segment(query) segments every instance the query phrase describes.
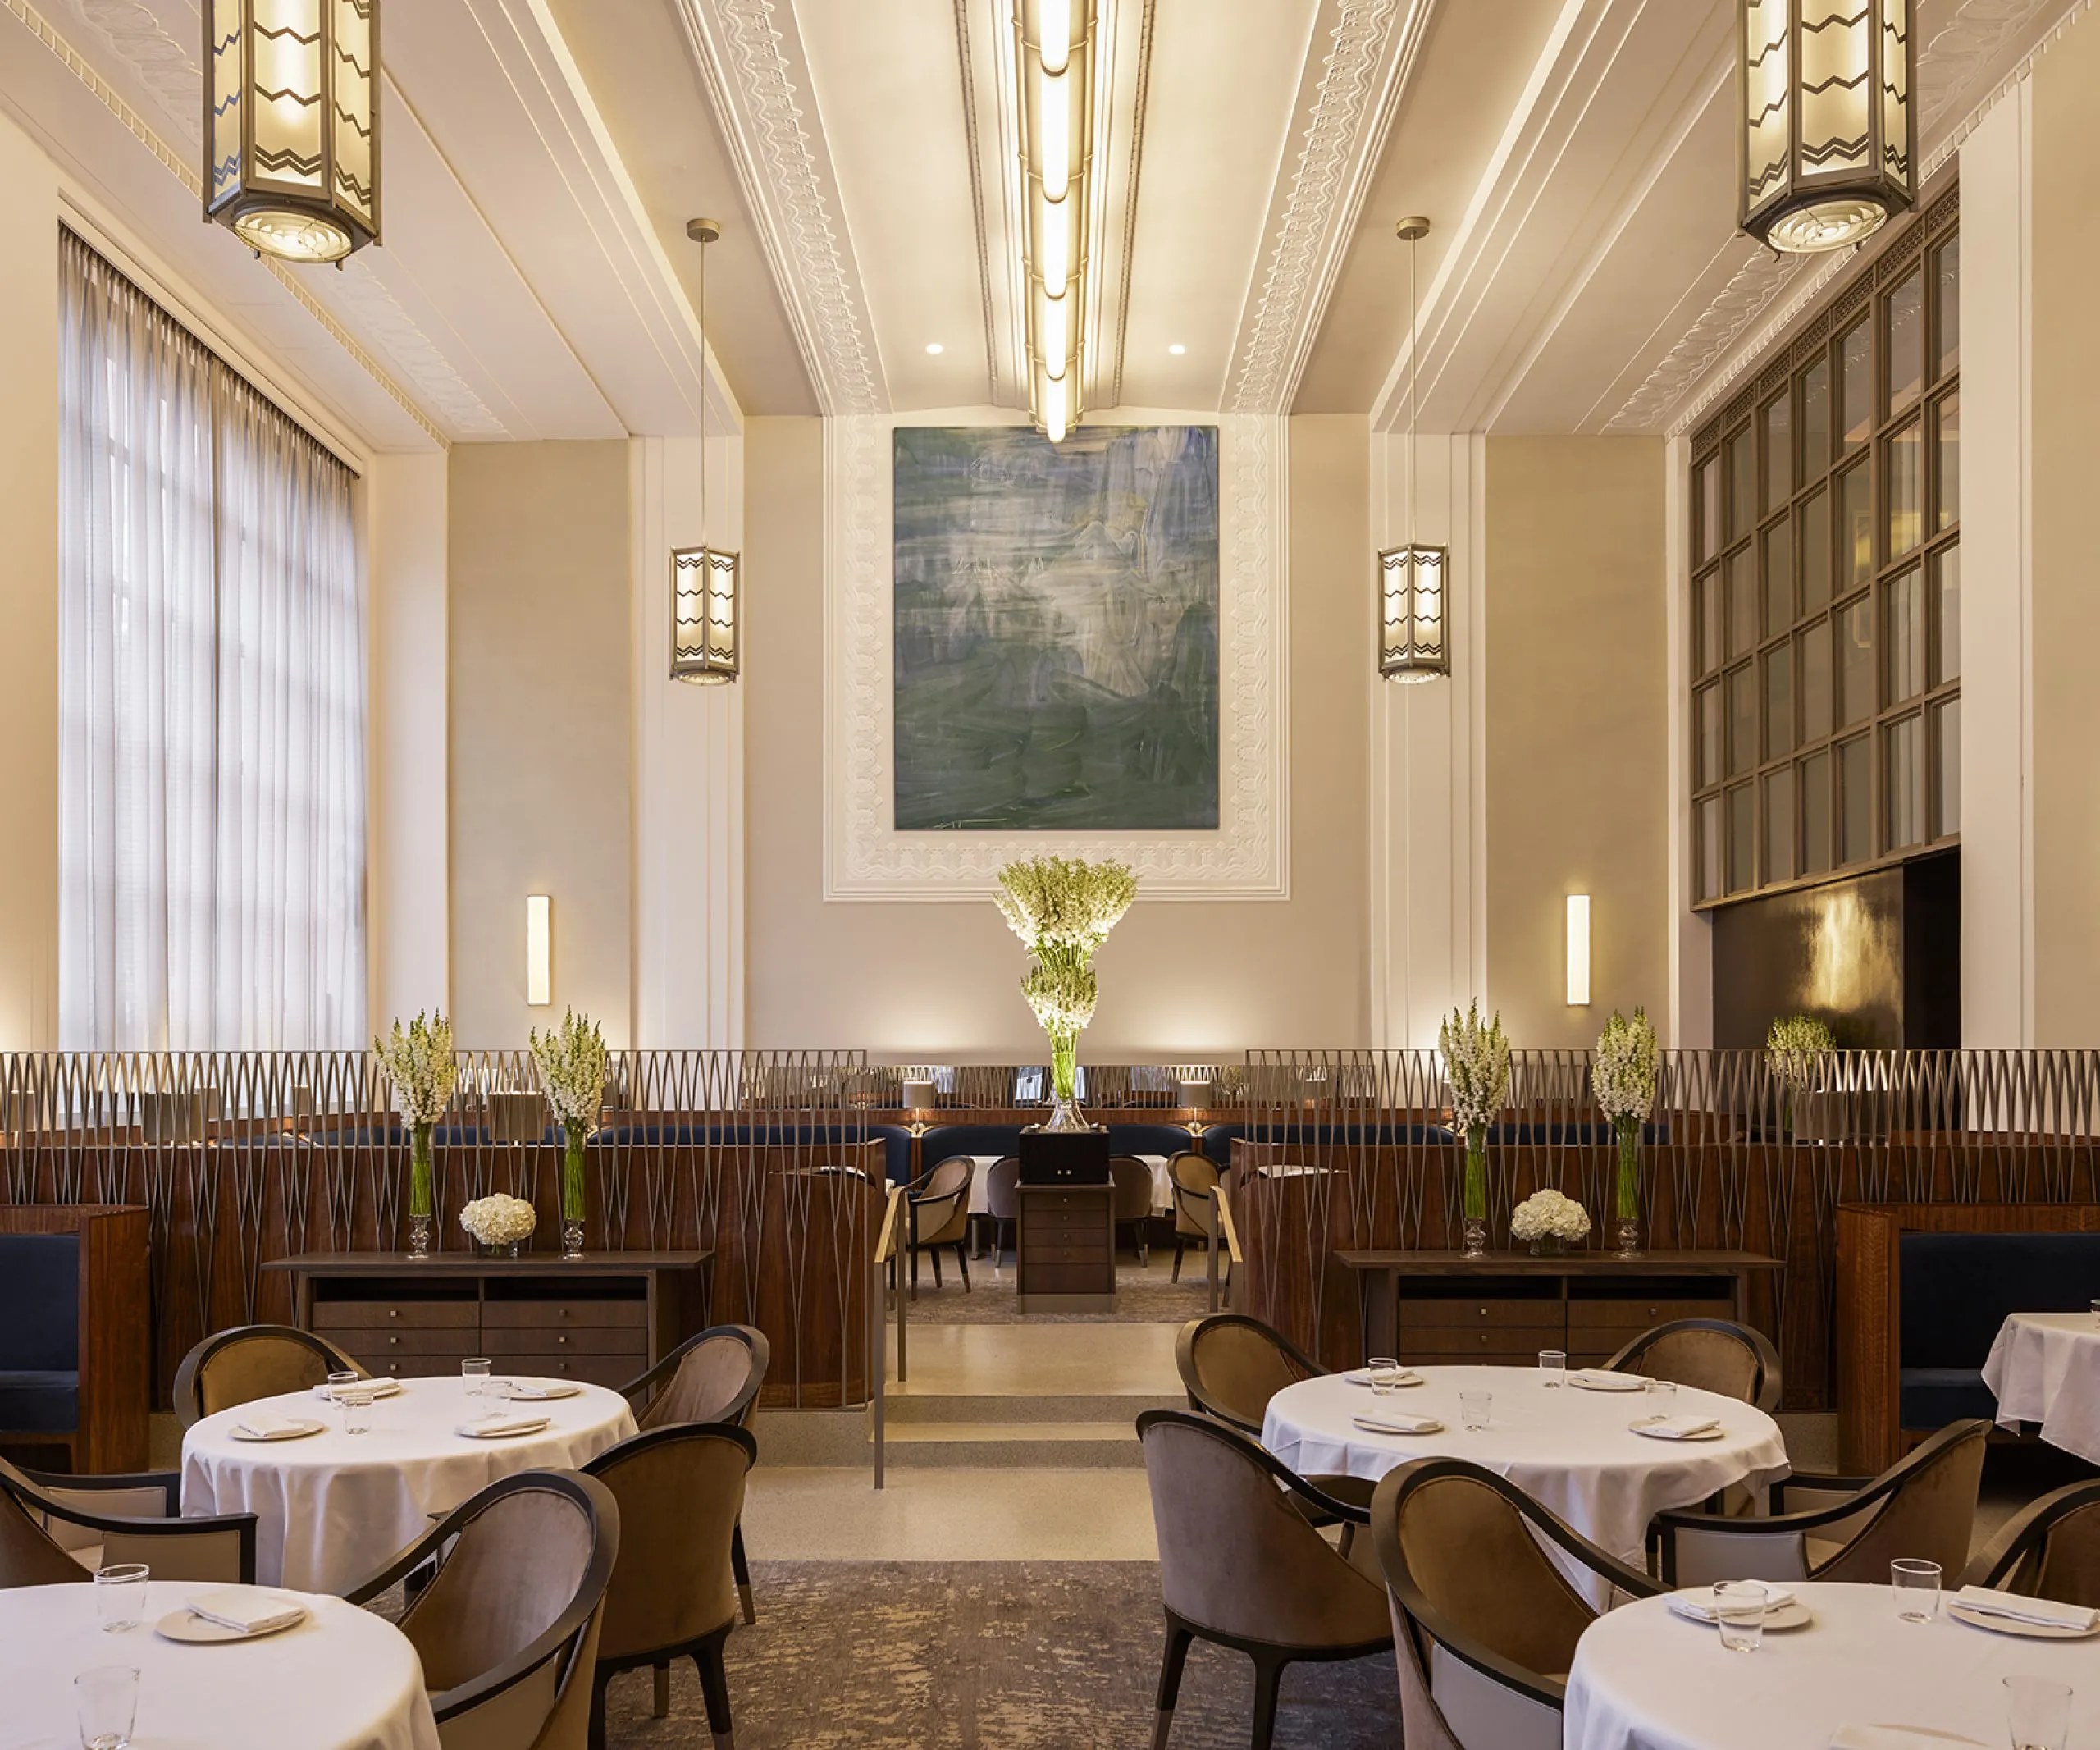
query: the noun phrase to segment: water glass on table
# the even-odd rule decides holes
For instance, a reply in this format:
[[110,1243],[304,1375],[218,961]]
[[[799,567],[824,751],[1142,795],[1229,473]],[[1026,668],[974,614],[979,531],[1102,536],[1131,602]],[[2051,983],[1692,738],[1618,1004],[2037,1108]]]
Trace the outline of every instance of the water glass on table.
[[1656,1400],[1658,1413],[1665,1415],[1674,1414],[1677,1386],[1674,1382],[1653,1378],[1646,1380],[1645,1391]]
[[1564,1351],[1548,1350],[1538,1351],[1538,1363],[1543,1386],[1550,1388],[1559,1387],[1565,1379],[1567,1357]]
[[1491,1394],[1485,1391],[1461,1391],[1459,1396],[1462,1424],[1466,1432],[1483,1431],[1488,1426],[1491,1404]]
[[1714,1606],[1720,1642],[1725,1650],[1749,1652],[1760,1648],[1769,1595],[1764,1584],[1751,1581],[1718,1582],[1714,1588]]
[[369,1382],[361,1382],[338,1392],[337,1400],[341,1408],[345,1433],[350,1435],[361,1435],[371,1430],[374,1390]]
[[1399,1362],[1396,1359],[1373,1357],[1367,1364],[1367,1373],[1374,1395],[1389,1395],[1397,1388],[1397,1382],[1401,1369]]
[[2069,1711],[2075,1691],[2068,1685],[2036,1677],[2010,1676],[2002,1680],[2008,1707],[2008,1734],[2012,1750],[2065,1750],[2068,1736]]
[[461,1361],[461,1370],[468,1396],[485,1396],[488,1391],[491,1364],[488,1358],[465,1358]]
[[129,1562],[98,1567],[94,1574],[98,1620],[104,1632],[123,1632],[137,1627],[143,1620],[145,1588],[150,1574],[148,1565]]
[[2094,1324],[2100,1327],[2100,1297],[2091,1300],[2090,1308]]
[[1891,1583],[1896,1591],[1899,1618],[1905,1622],[1924,1623],[1932,1620],[1939,1612],[1942,1569],[1939,1564],[1915,1559],[1897,1559],[1891,1561]]
[[103,1666],[81,1672],[74,1680],[77,1716],[83,1750],[126,1750],[132,1739],[140,1674],[135,1666]]
[[326,1377],[326,1395],[331,1400],[337,1399],[341,1390],[355,1387],[362,1377],[355,1369],[331,1371]]

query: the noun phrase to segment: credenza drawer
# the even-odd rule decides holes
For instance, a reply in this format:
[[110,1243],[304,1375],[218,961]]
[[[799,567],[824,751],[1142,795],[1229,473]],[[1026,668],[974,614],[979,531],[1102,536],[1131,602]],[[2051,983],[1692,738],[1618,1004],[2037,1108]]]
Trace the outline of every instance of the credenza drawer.
[[1559,1326],[1529,1327],[1502,1327],[1472,1332],[1445,1331],[1422,1334],[1411,1341],[1404,1331],[1401,1337],[1402,1357],[1410,1362],[1462,1362],[1489,1360],[1508,1357],[1527,1359],[1535,1362],[1539,1350],[1564,1349],[1565,1334]]
[[1026,1246],[1020,1254],[1021,1259],[1030,1266],[1071,1264],[1106,1265],[1111,1256],[1110,1248],[1103,1242],[1090,1245],[1033,1245]]
[[638,1332],[646,1327],[646,1303],[637,1300],[557,1301],[522,1299],[512,1300],[491,1300],[482,1305],[480,1323],[484,1330],[581,1327],[613,1327]]
[[477,1328],[481,1322],[481,1305],[472,1299],[447,1300],[327,1300],[317,1302],[313,1309],[314,1329],[322,1332],[345,1327],[355,1329],[394,1328]]
[[1568,1322],[1571,1332],[1577,1329],[1620,1331],[1628,1336],[1664,1323],[1690,1318],[1729,1318],[1732,1310],[1732,1299],[1625,1299],[1571,1300],[1568,1305]]
[[582,1355],[614,1355],[640,1358],[646,1354],[646,1345],[638,1331],[601,1327],[581,1327],[571,1330],[540,1328],[484,1329],[480,1335],[485,1353],[492,1359],[523,1354],[560,1353]]
[[616,1390],[623,1387],[646,1370],[639,1356],[632,1359],[615,1355],[604,1355],[536,1353],[505,1357],[495,1371],[508,1377],[542,1377],[573,1379]]
[[1026,1190],[1021,1195],[1020,1205],[1026,1218],[1061,1213],[1084,1213],[1091,1218],[1102,1219],[1112,1204],[1112,1188],[1103,1187],[1098,1190]]
[[406,1327],[397,1329],[338,1325],[316,1321],[315,1332],[353,1353],[387,1355],[466,1355],[478,1353],[479,1327],[421,1329]]
[[461,1356],[382,1355],[353,1350],[347,1351],[372,1377],[410,1378],[459,1376]]
[[1564,1322],[1565,1304],[1558,1299],[1484,1299],[1402,1298],[1399,1302],[1399,1315],[1403,1331],[1413,1327],[1486,1327],[1553,1324],[1557,1329]]

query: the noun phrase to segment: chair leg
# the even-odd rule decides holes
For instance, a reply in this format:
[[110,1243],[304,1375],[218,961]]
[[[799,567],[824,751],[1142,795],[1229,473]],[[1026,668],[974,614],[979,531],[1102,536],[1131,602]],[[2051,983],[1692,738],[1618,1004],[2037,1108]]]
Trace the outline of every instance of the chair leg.
[[723,1650],[728,1629],[725,1628],[700,1643],[693,1655],[699,1673],[714,1750],[733,1750],[733,1734]]
[[746,1626],[755,1624],[756,1615],[750,1570],[739,1520],[733,1531],[732,1555],[733,1572],[742,1607],[743,1620]]
[[1171,1282],[1178,1283],[1185,1248],[1185,1240],[1177,1234],[1175,1242],[1175,1250],[1171,1278]]
[[1171,1615],[1166,1618],[1166,1637],[1157,1692],[1153,1750],[1166,1750],[1185,1664],[1193,1638],[1192,1632]]
[[938,1291],[943,1285],[941,1254],[938,1247],[929,1250],[934,1286]]
[[601,1666],[594,1672],[588,1737],[590,1750],[606,1750],[605,1720],[606,1692],[611,1674]]
[[655,1665],[652,1670],[653,1680],[652,1717],[658,1719],[666,1718],[669,1710],[670,1687],[670,1670],[669,1661]]
[[958,1240],[956,1249],[958,1265],[966,1293],[971,1291],[967,1257],[963,1242]]
[[1251,1750],[1271,1750],[1284,1660],[1274,1654],[1255,1656],[1255,1691]]
[[911,1251],[909,1298],[916,1300],[919,1284],[919,1253],[915,1247]]

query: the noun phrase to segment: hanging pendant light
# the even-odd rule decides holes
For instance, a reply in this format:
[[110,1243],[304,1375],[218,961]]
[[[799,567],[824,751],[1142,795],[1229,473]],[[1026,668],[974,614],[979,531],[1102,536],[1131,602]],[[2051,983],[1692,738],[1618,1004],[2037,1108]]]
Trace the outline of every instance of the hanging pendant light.
[[1415,539],[1417,487],[1418,354],[1416,286],[1416,245],[1430,231],[1429,219],[1418,216],[1403,218],[1395,225],[1396,235],[1409,245],[1408,437],[1406,543],[1379,552],[1381,637],[1380,673],[1386,679],[1415,684],[1449,674],[1449,653],[1445,614],[1448,549],[1421,543]]
[[1856,244],[1916,201],[1915,171],[1909,103],[1915,66],[1911,0],[1740,0],[1737,54],[1739,225],[1747,234],[1783,253],[1817,253]]
[[226,226],[258,253],[302,263],[336,262],[379,239],[378,0],[203,0],[206,62],[204,217]]
[[1018,0],[1016,8],[1016,114],[1020,119],[1026,213],[1022,246],[1028,295],[1026,315],[1030,407],[1036,424],[1052,444],[1061,442],[1082,418],[1082,328],[1086,301],[1084,242],[1089,225],[1094,0]]
[[[702,544],[672,551],[672,679],[698,684],[723,684],[736,681],[740,671],[738,611],[740,572],[738,555],[706,546],[706,411],[703,393],[700,519]],[[687,236],[701,244],[700,320],[705,375],[705,249],[722,235],[719,222],[702,218],[688,222]]]

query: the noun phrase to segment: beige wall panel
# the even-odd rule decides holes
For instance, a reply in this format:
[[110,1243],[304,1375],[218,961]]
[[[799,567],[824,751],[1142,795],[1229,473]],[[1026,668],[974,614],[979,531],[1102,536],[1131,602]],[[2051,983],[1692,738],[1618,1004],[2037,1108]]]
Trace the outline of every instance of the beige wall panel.
[[[1514,437],[1487,440],[1486,493],[1487,989],[1517,1046],[1573,1047],[1591,1044],[1612,1009],[1645,1005],[1660,1027],[1669,1003],[1667,676],[1664,644],[1665,459],[1659,438]],[[1565,896],[1577,892],[1591,895],[1591,1004],[1573,1008],[1565,1003]]]
[[[456,1032],[463,1046],[515,1046],[572,1006],[601,1022],[609,1044],[624,1046],[630,1039],[630,770],[628,445],[613,441],[454,445],[448,468],[451,989]],[[552,1007],[532,1009],[525,1003],[525,896],[540,892],[552,896]]]
[[[755,1046],[859,1044],[881,1053],[929,1054],[940,1060],[1039,1060],[1043,1044],[1017,988],[1026,960],[991,903],[823,901],[823,438],[817,420],[756,418],[746,427],[746,604],[751,633],[745,670],[748,1038]],[[1140,902],[1101,953],[1102,1001],[1081,1053],[1097,1061],[1201,1057],[1258,1044],[1358,1044],[1367,1035],[1367,751],[1372,653],[1367,431],[1360,417],[1334,416],[1290,420],[1290,898],[1282,902]]]
[[2100,27],[2089,20],[2070,31],[2034,67],[2032,112],[2032,671],[2035,980],[2034,1045],[2100,1045],[2100,692],[2093,681],[2095,652],[2100,652],[2100,551],[2094,541],[2093,479],[2100,464],[2100,330],[2093,311],[2100,267]]

